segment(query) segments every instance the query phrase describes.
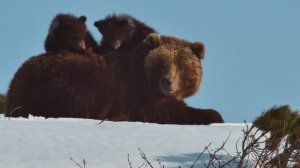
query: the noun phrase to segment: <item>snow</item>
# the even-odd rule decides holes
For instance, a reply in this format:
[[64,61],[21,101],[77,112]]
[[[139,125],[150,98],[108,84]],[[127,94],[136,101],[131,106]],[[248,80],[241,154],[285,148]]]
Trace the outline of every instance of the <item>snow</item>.
[[[158,158],[165,167],[190,167],[206,146],[211,143],[210,148],[213,149],[221,146],[222,144],[230,134],[228,141],[225,146],[229,153],[235,154],[236,150],[236,143],[243,138],[242,129],[245,128],[245,124],[215,124],[207,126],[197,125],[163,125],[150,123],[128,122],[118,122],[104,121],[101,125],[99,120],[77,119],[45,119],[41,117],[30,117],[29,119],[19,118],[5,118],[0,115],[0,168],[54,168],[58,167],[67,168],[80,168],[69,158],[73,159],[83,167],[83,158],[86,162],[86,168],[109,168],[130,167],[128,161],[128,155],[133,168],[141,166],[145,161],[141,158],[139,148],[145,153],[147,157],[155,167],[159,167],[157,160]],[[202,160],[208,159],[208,154],[204,152]]]

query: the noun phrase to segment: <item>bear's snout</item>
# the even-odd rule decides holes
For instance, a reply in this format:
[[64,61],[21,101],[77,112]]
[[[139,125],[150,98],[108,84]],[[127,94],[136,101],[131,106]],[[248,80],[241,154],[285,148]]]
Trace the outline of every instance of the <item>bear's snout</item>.
[[94,24],[94,26],[98,27],[99,23],[99,21],[95,21]]
[[172,84],[171,80],[167,77],[163,77],[162,82],[161,82],[164,89],[165,90],[170,90],[171,84]]

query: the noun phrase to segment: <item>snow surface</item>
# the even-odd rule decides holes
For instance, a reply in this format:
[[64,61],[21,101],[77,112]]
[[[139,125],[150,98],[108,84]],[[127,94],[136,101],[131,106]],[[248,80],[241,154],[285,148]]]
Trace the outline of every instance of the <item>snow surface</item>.
[[[99,125],[100,120],[74,119],[46,119],[38,117],[30,117],[29,119],[19,118],[4,118],[2,114],[0,117],[0,168],[80,168],[69,158],[71,158],[83,166],[83,158],[86,162],[86,168],[118,168],[130,167],[128,161],[128,155],[133,168],[139,168],[145,161],[141,158],[139,148],[144,152],[155,168],[159,166],[157,160],[158,158],[165,167],[190,167],[206,146],[211,143],[210,149],[213,149],[221,146],[224,140],[230,135],[229,139],[225,147],[230,154],[235,154],[237,141],[242,139],[242,130],[246,124],[216,124],[207,126],[191,125],[163,125],[150,123],[128,122],[115,122],[105,121]],[[204,152],[202,160],[207,159],[209,155]],[[201,167],[202,163],[198,163],[197,167]]]

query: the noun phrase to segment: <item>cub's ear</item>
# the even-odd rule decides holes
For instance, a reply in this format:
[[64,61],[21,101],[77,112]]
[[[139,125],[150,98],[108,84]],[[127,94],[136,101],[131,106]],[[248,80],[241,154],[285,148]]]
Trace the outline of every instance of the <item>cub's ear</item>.
[[205,48],[203,44],[199,42],[195,42],[191,44],[190,47],[195,54],[199,59],[203,59],[204,57],[205,52]]
[[144,43],[145,43],[151,48],[155,48],[159,46],[160,44],[161,46],[161,38],[159,34],[155,33],[152,33],[150,34],[145,38]]
[[86,16],[80,16],[79,19],[80,21],[85,22],[86,22],[87,18]]

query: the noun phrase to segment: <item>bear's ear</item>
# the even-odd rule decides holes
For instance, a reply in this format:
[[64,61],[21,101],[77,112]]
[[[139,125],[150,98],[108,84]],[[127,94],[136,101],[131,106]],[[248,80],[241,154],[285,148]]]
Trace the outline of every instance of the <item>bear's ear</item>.
[[87,18],[86,16],[80,16],[79,19],[80,21],[85,22],[86,22]]
[[205,52],[205,48],[203,44],[199,42],[195,42],[191,44],[190,47],[195,54],[199,59],[203,59],[204,57]]
[[159,35],[156,33],[152,33],[150,34],[145,38],[144,43],[145,41],[150,48],[155,48],[159,46],[160,44],[161,46],[161,39],[160,35]]

